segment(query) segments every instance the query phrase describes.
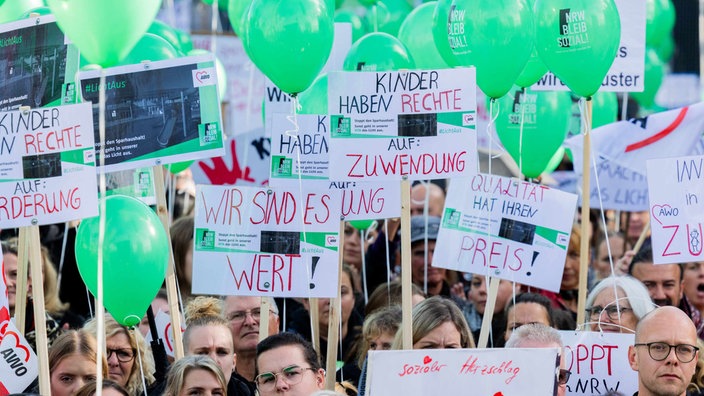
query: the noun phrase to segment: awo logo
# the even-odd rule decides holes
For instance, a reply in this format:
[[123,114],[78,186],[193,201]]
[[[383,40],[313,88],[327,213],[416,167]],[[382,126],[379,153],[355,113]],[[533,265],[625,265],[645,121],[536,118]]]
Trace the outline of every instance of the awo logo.
[[325,246],[328,247],[334,247],[338,246],[338,236],[336,235],[327,235],[325,239]]
[[463,126],[469,126],[474,125],[475,121],[475,115],[472,113],[464,113],[462,116],[462,122]]
[[194,87],[198,87],[214,85],[218,82],[217,81],[216,72],[214,68],[206,68],[202,69],[193,70],[192,73],[193,79],[193,83]]

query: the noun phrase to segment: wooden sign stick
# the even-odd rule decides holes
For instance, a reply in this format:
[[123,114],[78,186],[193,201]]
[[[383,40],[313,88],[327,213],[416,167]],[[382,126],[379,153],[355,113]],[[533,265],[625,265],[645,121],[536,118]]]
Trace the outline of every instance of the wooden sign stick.
[[29,229],[26,227],[20,227],[19,231],[18,246],[18,268],[14,314],[16,327],[21,334],[25,334],[25,322],[28,284],[27,280],[29,255],[28,246],[29,236]]
[[402,316],[402,345],[403,349],[408,350],[413,349],[412,318],[412,289],[411,266],[411,221],[410,210],[411,202],[410,197],[411,187],[408,178],[405,176],[401,182],[401,261]]
[[585,107],[585,114],[582,115],[585,120],[584,126],[585,130],[583,144],[582,196],[581,217],[580,266],[577,317],[577,323],[578,327],[584,326],[585,320],[585,309],[587,293],[587,279],[590,254],[589,237],[591,227],[589,214],[590,210],[590,159],[592,112],[592,99],[587,99]]
[[35,286],[33,289],[33,303],[35,330],[36,354],[38,359],[39,369],[39,374],[38,378],[39,384],[40,394],[51,394],[49,367],[48,358],[48,341],[46,329],[45,306],[44,299],[42,266],[41,245],[38,226],[29,226],[30,256],[31,268],[31,277]]
[[269,317],[270,306],[268,298],[263,297],[261,298],[260,309],[259,332],[259,342],[267,337],[268,337]]
[[481,326],[480,334],[477,346],[479,348],[486,348],[488,343],[488,339],[491,328],[498,289],[500,284],[501,278],[485,276],[485,282],[488,282],[488,294]]
[[649,218],[641,233],[636,243],[633,248],[633,251],[637,253],[639,251],[643,244],[645,240],[646,239],[651,226],[650,220]]
[[[153,169],[155,187],[155,191],[157,202],[157,213],[164,227],[169,243],[169,254],[165,282],[166,280],[167,297],[170,313],[172,329],[181,329],[181,322],[180,311],[177,292],[175,267],[171,242],[169,223],[169,214],[167,209],[164,184],[164,168],[156,165]],[[173,331],[174,341],[174,351],[175,359],[178,360],[184,356],[184,350],[181,331]]]
[[309,313],[311,324],[311,339],[314,350],[320,354],[320,332],[318,329],[319,317],[319,313],[318,298],[309,298]]
[[[336,380],[337,346],[339,342],[339,336],[341,317],[340,307],[341,299],[341,288],[340,288],[342,273],[344,247],[344,240],[339,240],[340,249],[337,288],[336,293],[336,297],[330,301],[329,306],[328,334],[327,339],[326,364],[326,389],[334,391],[335,384]],[[341,219],[340,226],[340,236],[344,235],[344,230],[345,222]]]

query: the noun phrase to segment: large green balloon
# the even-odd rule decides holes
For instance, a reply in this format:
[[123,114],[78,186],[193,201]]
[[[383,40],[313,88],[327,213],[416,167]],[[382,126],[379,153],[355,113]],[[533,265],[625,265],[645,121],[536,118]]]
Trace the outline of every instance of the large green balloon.
[[156,61],[176,58],[182,54],[165,39],[155,34],[146,33],[138,42],[129,54],[119,63],[120,65],[135,64],[145,61]]
[[536,31],[536,48],[545,65],[575,93],[582,97],[591,97],[599,88],[615,58],[620,41],[620,19],[614,0],[536,0],[535,9]]
[[[118,195],[105,197],[105,214],[104,242],[102,251],[103,263],[103,288],[104,306],[119,323],[129,326],[138,324],[163,283],[169,256],[169,241],[161,222],[155,213],[145,204],[134,198]],[[97,271],[98,253],[98,242],[100,227],[100,216],[82,220],[77,232],[75,244],[76,260],[81,277],[91,292],[97,296],[98,276]]]
[[386,33],[377,32],[375,33],[369,33],[353,44],[344,60],[343,69],[347,71],[388,71],[404,69],[415,69],[415,63],[404,44],[396,38]]
[[414,60],[417,68],[422,69],[432,69],[447,68],[448,66],[438,51],[432,34],[433,16],[436,6],[436,2],[428,2],[417,7],[408,15],[399,29],[398,38],[407,48]]
[[618,115],[618,107],[619,105],[616,93],[612,92],[598,91],[592,98],[592,129],[594,129],[604,125],[616,122]]
[[[499,115],[496,121],[496,130],[501,142],[511,156],[520,167],[523,174],[529,178],[536,178],[545,170],[554,154],[561,146],[567,135],[571,113],[570,109],[572,104],[569,92],[563,91],[533,91],[516,87],[498,101],[499,107]],[[521,138],[521,119],[523,119],[523,137]]]
[[437,0],[433,16],[433,27],[432,25],[433,38],[437,50],[447,64],[452,67],[458,66],[459,64],[452,51],[448,36],[449,29],[453,27],[453,24],[449,23],[450,11],[452,0]]
[[323,68],[331,52],[334,33],[333,10],[328,10],[326,2],[317,0],[254,0],[249,8],[244,39],[245,47],[253,62],[273,83],[283,91],[290,94],[297,94],[308,88]]
[[316,79],[310,87],[299,95],[299,103],[301,107],[299,114],[313,114],[315,115],[328,114],[328,97],[327,93],[328,89],[328,79],[327,74],[322,74],[316,78]]
[[379,0],[376,4],[368,8],[366,15],[367,24],[372,31],[376,25],[376,31],[390,34],[393,36],[397,36],[401,25],[412,9],[405,0]]
[[520,87],[529,87],[536,83],[536,82],[549,71],[540,58],[534,45],[529,58],[521,73],[516,80],[516,84]]
[[508,92],[523,69],[530,55],[532,49],[534,25],[532,12],[526,0],[505,0],[497,1],[475,0],[453,0],[451,7],[449,34],[452,50],[461,66],[476,66],[477,83],[483,92],[491,98],[500,98]]
[[126,56],[148,29],[155,17],[161,5],[161,0],[47,0],[47,4],[54,14],[61,29],[77,47],[89,62],[105,67],[109,67],[115,65]]
[[646,45],[652,47],[657,47],[665,39],[672,34],[676,18],[674,6],[670,0],[646,0]]
[[350,23],[352,28],[352,41],[353,43],[366,34],[367,32],[366,26],[360,17],[353,11],[349,9],[339,9],[335,11],[334,18],[334,22]]
[[230,0],[228,8],[228,16],[234,32],[241,38],[244,32],[244,27],[249,8],[253,0]]
[[24,14],[31,10],[46,6],[42,0],[10,0],[8,1],[0,1],[0,23],[5,23],[14,21],[22,18]]
[[651,48],[646,48],[645,65],[645,69],[644,88],[643,92],[632,92],[631,95],[640,105],[646,108],[652,108],[655,104],[655,98],[664,78],[666,66],[660,59],[655,50]]
[[184,54],[188,51],[184,52],[181,47],[181,43],[179,35],[173,27],[162,21],[158,20],[154,20],[148,29],[147,33],[153,34],[165,39],[168,43],[172,45],[175,50]]

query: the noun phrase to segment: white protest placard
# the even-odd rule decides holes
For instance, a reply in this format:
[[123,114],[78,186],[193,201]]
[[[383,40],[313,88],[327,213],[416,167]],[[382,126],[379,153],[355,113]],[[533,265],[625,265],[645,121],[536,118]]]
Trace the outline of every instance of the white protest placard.
[[289,297],[334,297],[337,293],[339,225],[339,217],[336,212],[340,198],[337,190],[307,191],[302,193],[297,189],[197,185],[195,208],[195,226],[192,293],[197,294],[246,295]]
[[556,371],[558,359],[558,348],[516,348],[514,349],[434,349],[379,351],[370,351],[368,357],[367,395],[374,396],[403,395],[409,396],[460,395],[469,394],[479,396],[508,396],[527,395],[526,390],[530,389],[530,395],[552,395],[556,384]]
[[36,354],[22,334],[18,331],[13,322],[9,320],[0,324],[0,394],[5,395],[13,393],[22,393],[34,380],[38,374],[38,360]]
[[649,199],[651,220],[653,260],[655,264],[695,262],[702,261],[704,221],[704,156],[690,156],[688,157],[655,159],[647,161]]
[[648,190],[647,181],[645,175],[601,156],[598,156],[597,163],[597,173],[590,172],[590,186],[591,190],[590,201],[590,207],[594,209],[608,209],[626,211],[643,211],[648,210]]
[[[155,322],[158,335],[163,341],[165,349],[167,355],[173,357],[175,356],[174,349],[174,335],[172,325],[169,314],[159,310],[155,317]],[[149,331],[145,337],[145,341],[150,344],[153,339],[151,333]],[[185,332],[185,328],[183,326],[181,332]],[[186,323],[182,318],[181,323]]]
[[330,169],[330,178],[337,181],[374,180],[401,180],[405,175],[411,180],[420,180],[464,176],[477,172],[476,117],[476,84],[474,68],[455,68],[453,69],[374,72],[328,72],[328,109],[331,119],[331,129],[330,160],[336,165]]
[[0,100],[0,111],[17,110],[21,105],[36,108],[75,103],[76,93],[74,78],[79,66],[79,53],[75,45],[69,43],[64,34],[58,26],[54,15],[43,15],[6,24],[0,25],[0,61],[3,71],[0,75],[0,85],[2,89]]
[[564,347],[565,368],[571,372],[570,378],[567,384],[567,395],[575,395],[586,396],[611,394],[608,391],[617,391],[624,395],[631,395],[638,390],[638,373],[632,370],[628,361],[628,347],[634,343],[634,334],[604,333],[585,331],[581,332],[569,331],[560,331]]
[[[638,0],[614,0],[620,17],[621,35],[620,44],[613,63],[601,85],[600,91],[617,92],[642,92],[644,88],[645,72],[644,73],[645,52],[646,2]],[[602,33],[587,25],[579,16],[579,11],[575,9],[567,9],[567,13],[577,14],[571,24],[566,22],[559,27],[563,31],[562,35],[573,35],[576,31],[583,42],[588,43],[590,35],[598,35]],[[552,73],[548,72],[535,84],[530,88],[537,91],[542,90],[569,90],[569,88]]]
[[79,73],[82,99],[93,103],[95,129],[96,153],[100,163],[98,124],[100,81],[101,72],[105,74],[105,171],[112,171],[139,168],[224,155],[224,142],[214,58],[209,54],[132,65],[120,66],[104,70],[94,70]]
[[90,104],[80,104],[0,113],[0,228],[8,228],[59,223],[98,215],[97,184],[95,174],[95,163],[92,113]]
[[577,196],[542,185],[500,176],[479,173],[471,178],[455,178],[450,185],[434,254],[433,266],[478,274],[486,274],[547,290],[559,291],[568,243],[576,207]]
[[292,189],[306,188],[315,185],[314,190],[337,189],[341,192],[341,205],[339,214],[346,220],[375,219],[401,217],[400,184],[392,183],[358,181],[332,182],[328,180],[329,176],[329,159],[328,150],[330,138],[329,129],[329,117],[325,115],[298,115],[296,129],[289,119],[288,115],[278,113],[273,115],[271,126],[271,154],[272,162],[269,186],[286,186]]

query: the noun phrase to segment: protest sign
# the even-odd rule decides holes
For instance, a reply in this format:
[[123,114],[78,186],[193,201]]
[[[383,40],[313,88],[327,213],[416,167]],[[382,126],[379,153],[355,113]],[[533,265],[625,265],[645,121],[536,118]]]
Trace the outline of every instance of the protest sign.
[[637,372],[631,369],[628,359],[628,349],[634,342],[634,334],[607,333],[591,332],[560,331],[564,347],[564,354],[565,368],[571,372],[570,378],[567,384],[567,395],[605,395],[612,391],[617,391],[625,395],[630,395],[638,390],[638,381]]
[[644,211],[648,209],[648,188],[645,175],[600,156],[597,161],[597,169],[596,173],[590,171],[590,207],[594,209],[608,209],[626,211]]
[[115,195],[124,195],[133,197],[150,206],[156,205],[156,200],[154,184],[154,177],[153,168],[138,168],[134,169],[105,173],[106,183],[106,196]]
[[531,395],[552,395],[556,384],[556,370],[559,357],[557,348],[516,348],[512,349],[438,349],[416,350],[370,351],[368,357],[368,380],[367,387],[369,396],[403,395],[408,396],[451,395],[468,394],[469,388],[472,395],[493,396],[512,396],[525,395],[528,388]]
[[[104,71],[99,70],[80,72],[79,76],[83,101],[93,101],[96,153],[99,164],[101,144],[98,131],[99,91],[105,89],[105,172],[167,164],[224,155],[223,134],[217,88],[217,79],[212,55],[203,55],[111,68]],[[105,88],[100,86],[100,73],[105,73]]]
[[328,111],[330,115],[331,130],[330,159],[336,165],[330,169],[330,178],[337,181],[374,180],[401,180],[405,175],[411,180],[422,180],[476,174],[477,166],[476,131],[476,85],[474,68],[455,68],[453,69],[375,72],[328,72]]
[[0,113],[0,228],[7,228],[58,223],[98,215],[95,167],[92,112],[88,103],[29,110]]
[[3,89],[0,101],[0,111],[17,110],[21,105],[36,108],[75,103],[75,85],[74,78],[79,66],[79,54],[77,48],[68,41],[56,23],[53,15],[45,15],[34,18],[29,18],[0,26],[0,64],[3,71],[0,75],[0,85]]
[[704,171],[704,157],[700,156],[684,157],[648,160],[647,165],[652,237],[653,259],[656,264],[693,262],[702,261],[703,242],[704,202]]
[[[164,347],[168,356],[175,357],[174,348],[174,334],[169,314],[162,312],[164,311],[159,310],[154,319],[156,325],[157,333],[162,340],[164,340]],[[153,339],[150,331],[145,337],[145,341],[150,344]],[[185,328],[182,327],[181,333],[185,332]],[[182,319],[181,323],[185,323]]]
[[36,354],[22,334],[17,329],[12,321],[8,320],[0,324],[0,395],[5,395],[13,393],[22,393],[34,380],[38,374],[38,362]]
[[[614,0],[620,17],[621,35],[620,44],[614,61],[603,81],[600,90],[610,92],[643,92],[645,79],[645,37],[646,15],[646,3],[641,1],[623,0]],[[589,42],[589,32],[582,13],[580,20],[580,15],[572,16],[572,21],[567,20],[561,25],[564,30],[563,35],[574,35],[576,32],[585,43]],[[535,84],[530,88],[534,90],[569,90],[569,88],[552,73],[548,72]]]
[[479,274],[485,274],[552,291],[559,290],[577,199],[576,195],[550,188],[546,186],[504,177],[479,173],[471,178],[457,178],[450,184],[433,259],[433,266]]
[[336,190],[310,191],[303,192],[282,188],[276,189],[198,185],[196,193],[195,230],[193,261],[193,294],[250,295],[289,297],[334,297],[337,292],[339,221],[335,208],[339,205],[339,194]]
[[341,192],[341,205],[339,215],[346,220],[377,219],[397,217],[401,215],[400,184],[375,182],[355,181],[337,182],[329,180],[329,164],[328,145],[330,140],[329,127],[329,117],[325,115],[297,115],[295,127],[285,114],[278,113],[273,115],[271,124],[272,158],[271,174],[269,181],[270,186],[286,186],[292,189],[305,189],[311,185],[314,190],[337,189]]

